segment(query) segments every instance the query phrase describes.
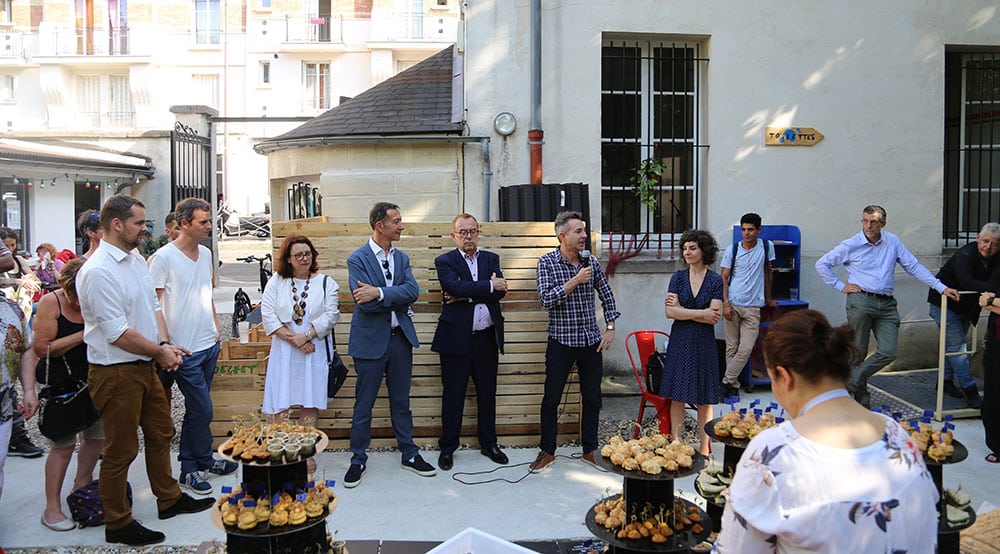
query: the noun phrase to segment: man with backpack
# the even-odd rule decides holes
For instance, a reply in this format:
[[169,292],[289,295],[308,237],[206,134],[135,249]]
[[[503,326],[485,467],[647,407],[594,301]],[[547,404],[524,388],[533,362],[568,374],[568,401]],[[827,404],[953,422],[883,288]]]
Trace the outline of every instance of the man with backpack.
[[739,376],[749,358],[757,339],[762,306],[775,306],[771,293],[772,278],[771,265],[775,258],[773,245],[768,241],[759,238],[762,223],[761,216],[755,213],[745,213],[740,220],[742,241],[735,243],[724,252],[721,264],[721,274],[723,281],[723,310],[726,346],[726,367],[722,382],[722,398],[739,395]]

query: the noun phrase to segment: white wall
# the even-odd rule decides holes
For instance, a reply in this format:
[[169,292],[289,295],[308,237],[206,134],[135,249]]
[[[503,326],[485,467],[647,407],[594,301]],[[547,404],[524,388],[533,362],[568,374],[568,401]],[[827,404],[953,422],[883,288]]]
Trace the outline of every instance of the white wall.
[[[659,37],[702,42],[707,58],[702,121],[707,152],[698,221],[727,244],[731,227],[745,211],[758,211],[766,223],[799,225],[803,244],[801,295],[837,322],[844,320],[843,296],[822,284],[811,266],[817,257],[859,229],[861,208],[875,202],[888,209],[888,230],[898,234],[932,271],[938,266],[941,249],[944,54],[946,45],[1000,45],[1000,11],[995,1],[906,0],[817,2],[696,0],[631,0],[626,10],[620,1],[572,2],[546,1],[542,16],[542,127],[545,131],[544,182],[582,182],[591,184],[591,213],[599,213],[600,164],[601,48],[603,38]],[[465,83],[470,134],[491,135],[495,185],[526,183],[529,178],[527,133],[530,114],[530,26],[528,1],[469,0],[466,15]],[[763,127],[793,125],[817,127],[827,138],[812,149],[763,147]],[[905,274],[896,280],[903,318],[926,318],[925,288]],[[665,325],[659,303],[627,302],[622,330]],[[626,261],[615,288],[626,295],[653,289],[658,297],[666,287],[666,276],[630,275]],[[509,139],[507,152],[491,127],[495,114],[507,110],[518,118],[518,131]],[[477,156],[466,153],[468,191],[474,190],[480,163]]]

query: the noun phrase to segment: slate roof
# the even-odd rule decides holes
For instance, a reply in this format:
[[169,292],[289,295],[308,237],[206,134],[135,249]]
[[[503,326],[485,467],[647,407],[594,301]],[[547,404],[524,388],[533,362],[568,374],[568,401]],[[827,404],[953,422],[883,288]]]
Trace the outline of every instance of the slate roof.
[[453,83],[453,46],[449,46],[431,57],[409,68],[336,107],[310,120],[285,134],[263,141],[259,146],[281,149],[280,142],[315,138],[357,135],[458,134],[463,131],[463,122],[451,122]]

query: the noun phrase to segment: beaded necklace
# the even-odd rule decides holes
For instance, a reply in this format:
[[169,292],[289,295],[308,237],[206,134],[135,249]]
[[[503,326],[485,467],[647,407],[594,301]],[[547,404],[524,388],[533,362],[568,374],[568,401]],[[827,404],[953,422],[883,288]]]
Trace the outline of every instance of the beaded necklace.
[[295,278],[292,278],[293,306],[294,315],[293,320],[296,325],[301,325],[305,314],[306,301],[305,300],[308,296],[309,284],[311,279],[311,275],[306,281],[301,296],[301,301],[298,293]]

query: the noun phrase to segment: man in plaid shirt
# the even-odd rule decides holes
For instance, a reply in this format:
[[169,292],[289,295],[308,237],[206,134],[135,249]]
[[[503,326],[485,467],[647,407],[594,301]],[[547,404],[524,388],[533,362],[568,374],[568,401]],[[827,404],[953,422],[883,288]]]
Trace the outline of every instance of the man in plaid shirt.
[[[555,460],[557,432],[557,411],[566,381],[575,362],[578,369],[582,401],[581,440],[584,460],[595,465],[595,451],[598,446],[598,424],[601,405],[602,353],[614,343],[614,321],[619,318],[612,291],[598,260],[579,255],[585,248],[587,237],[586,226],[579,212],[571,211],[557,214],[554,225],[560,244],[559,248],[541,257],[537,269],[538,298],[549,313],[548,342],[546,353],[546,377],[540,417],[541,427],[540,452],[529,468],[534,472],[542,470]],[[602,332],[597,324],[594,297],[595,290],[600,298],[607,329]]]

